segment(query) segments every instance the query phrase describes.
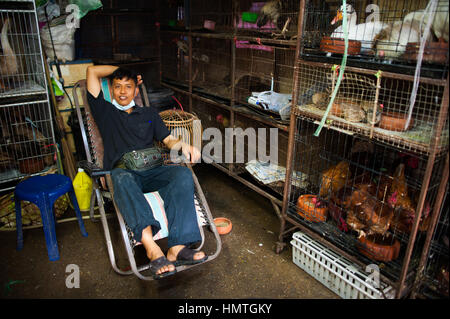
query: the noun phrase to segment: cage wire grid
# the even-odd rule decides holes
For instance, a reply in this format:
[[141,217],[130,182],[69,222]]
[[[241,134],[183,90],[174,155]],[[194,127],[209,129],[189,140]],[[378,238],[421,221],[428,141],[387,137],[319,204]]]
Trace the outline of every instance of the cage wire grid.
[[449,233],[449,199],[448,194],[449,192],[447,184],[447,189],[436,228],[431,243],[424,271],[424,277],[422,281],[422,288],[421,290],[424,295],[428,295],[430,289],[432,293],[431,298],[440,298],[445,295],[448,299],[449,289],[448,279],[445,281],[445,275],[449,270],[448,266],[449,264],[449,249],[448,245]]
[[161,44],[161,71],[163,80],[168,80],[172,82],[177,82],[178,85],[188,85],[189,81],[189,62],[187,48],[182,45],[187,42],[188,37],[177,33],[169,33],[161,32],[160,38]]
[[243,44],[236,43],[236,60],[235,83],[235,98],[237,102],[243,104],[247,103],[248,98],[254,91],[256,93],[273,90],[274,92],[284,94],[291,94],[292,90],[292,79],[294,63],[294,58],[295,50],[288,48],[282,48],[271,46],[249,44],[253,48],[237,48]]
[[[444,95],[444,83],[423,82],[419,84],[416,100],[412,109],[411,121],[405,131],[405,125],[410,107],[410,97],[413,86],[413,81],[384,77],[382,71],[371,74],[361,74],[355,71],[346,71],[333,104],[327,118],[327,124],[354,133],[364,135],[408,151],[416,151],[426,154],[430,152],[432,136],[439,120],[439,113]],[[325,112],[336,84],[339,67],[334,66],[311,64],[302,61],[299,68],[299,93],[298,108],[295,112],[309,118],[313,121],[320,121]],[[440,138],[442,143],[438,147],[440,153],[448,148],[448,121],[447,119]]]
[[[347,3],[348,28],[349,32],[349,53],[348,60],[349,64],[366,62],[366,66],[370,68],[380,68],[397,69],[393,72],[414,73],[415,66],[419,50],[420,38],[424,33],[428,15],[428,1],[401,0],[397,1],[379,0],[371,1],[356,0]],[[333,18],[338,16],[338,10],[342,8],[340,2],[311,0],[306,2],[302,39],[302,56],[306,59],[329,59],[342,57],[344,49],[342,26],[342,18],[332,25]],[[438,77],[443,75],[449,64],[448,53],[448,0],[438,0],[435,10],[430,6],[430,13],[436,17],[431,26],[427,44],[425,48],[422,67],[422,73],[428,71]]]
[[[235,114],[233,142],[235,146],[233,149],[233,169],[236,174],[250,174],[259,185],[267,187],[279,195],[283,195],[285,175],[285,169],[287,157],[288,133],[284,131],[259,122],[255,125],[255,121],[240,114]],[[241,149],[237,148],[237,141],[243,141]],[[276,144],[272,145],[271,134],[276,138]],[[259,173],[252,170],[255,166],[261,170]],[[270,161],[276,156],[277,162]],[[254,132],[255,139],[251,138]],[[244,160],[238,162],[238,158]]]
[[[231,68],[231,40],[227,40],[212,38],[192,37],[192,82],[193,90],[197,92],[209,94],[214,97],[226,99],[231,99],[231,76],[230,72]],[[187,48],[187,41],[185,45]]]
[[9,10],[0,8],[0,21],[1,27],[7,34],[7,43],[2,43],[3,47],[0,56],[0,60],[4,63],[0,70],[0,97],[11,97],[28,95],[33,94],[46,94],[44,72],[41,63],[40,47],[39,36],[33,10]]
[[[405,214],[408,198],[410,209],[415,210],[426,166],[426,157],[415,153],[408,153],[360,136],[346,134],[332,129],[324,128],[318,138],[313,135],[317,125],[299,116],[296,121],[296,129],[294,149],[293,172],[287,211],[289,217],[320,234],[340,248],[364,262],[382,264],[385,275],[393,280],[397,280],[402,266],[403,255],[409,240],[409,234],[414,216]],[[430,216],[439,186],[439,175],[443,167],[443,157],[438,157],[436,161],[426,198],[423,215],[417,235],[409,270],[414,269],[418,264],[423,243],[430,220]],[[372,258],[378,251],[358,240],[361,229],[368,238],[376,238],[388,246],[399,247],[398,257],[388,260]],[[398,197],[395,203],[390,202],[394,191],[393,184],[406,188],[406,197]],[[311,209],[306,209],[300,198],[310,194],[316,198],[316,204],[310,204]],[[355,199],[370,203],[369,207],[350,204]],[[395,175],[400,164],[404,165],[403,176]],[[339,164],[342,168],[334,175],[329,173],[338,170]],[[348,163],[347,171],[343,168],[342,163]],[[323,214],[328,217],[324,220],[319,218]],[[362,199],[357,197],[363,193]]]

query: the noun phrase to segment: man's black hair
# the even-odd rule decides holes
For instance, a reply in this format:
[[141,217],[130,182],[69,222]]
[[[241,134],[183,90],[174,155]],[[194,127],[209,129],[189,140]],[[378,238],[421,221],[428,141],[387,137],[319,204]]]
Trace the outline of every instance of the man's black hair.
[[110,80],[112,81],[115,79],[132,79],[135,83],[137,86],[137,74],[133,71],[132,70],[120,67],[114,71],[110,76]]

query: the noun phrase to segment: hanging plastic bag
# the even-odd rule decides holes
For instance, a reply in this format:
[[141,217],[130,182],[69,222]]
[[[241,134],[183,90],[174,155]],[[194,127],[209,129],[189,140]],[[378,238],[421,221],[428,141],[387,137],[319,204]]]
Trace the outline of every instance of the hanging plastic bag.
[[89,11],[92,11],[97,9],[103,6],[101,1],[99,0],[69,0],[70,4],[74,4],[78,6],[79,9],[78,14],[78,19],[80,19],[84,17]]
[[[50,36],[49,29],[48,25],[44,26],[41,31],[41,37],[45,52],[48,57],[52,60],[58,59],[64,62],[74,60],[75,56],[75,43],[74,38],[75,28],[69,28],[64,24],[59,24],[61,25],[51,26],[50,30],[51,32],[51,38]],[[54,50],[56,53],[56,59],[55,57]],[[53,45],[51,44],[53,39]]]
[[[60,16],[60,6],[54,3],[48,2],[38,7],[36,10],[39,22],[46,22],[48,16],[48,20],[51,21],[52,19]],[[45,12],[45,11],[47,11],[47,18]]]

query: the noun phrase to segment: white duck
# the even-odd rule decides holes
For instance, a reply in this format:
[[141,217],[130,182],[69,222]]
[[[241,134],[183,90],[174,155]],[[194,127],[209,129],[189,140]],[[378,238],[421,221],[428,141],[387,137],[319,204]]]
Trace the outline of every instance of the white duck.
[[405,22],[403,21],[396,21],[383,29],[374,39],[374,45],[376,53],[376,56],[387,59],[389,61],[399,57],[405,52],[407,43],[412,42],[420,42],[420,31],[417,24],[410,21]]
[[[347,3],[346,8],[348,23],[348,39],[351,40],[361,41],[361,53],[367,53],[371,51],[372,47],[372,43],[374,38],[386,25],[385,23],[379,21],[375,21],[379,15],[379,11],[378,6],[374,5],[370,7],[374,10],[372,21],[360,24],[356,24],[357,20],[357,14],[352,5],[348,4]],[[331,35],[332,38],[344,38],[343,28],[340,26],[334,30],[334,31]],[[342,5],[337,12],[336,16],[331,22],[332,25],[343,19],[343,11],[344,9]]]
[[[431,25],[431,29],[435,35],[439,40],[449,41],[449,0],[438,0],[433,21]],[[421,34],[424,30],[428,19],[428,14],[423,15],[425,10],[421,10],[413,11],[406,15],[403,21],[413,23],[419,29],[421,25]]]

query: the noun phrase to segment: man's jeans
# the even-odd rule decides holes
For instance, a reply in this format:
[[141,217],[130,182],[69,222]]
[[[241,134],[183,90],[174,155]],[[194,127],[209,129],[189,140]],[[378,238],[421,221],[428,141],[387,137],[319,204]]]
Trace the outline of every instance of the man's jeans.
[[111,173],[114,189],[114,199],[124,219],[133,232],[134,236],[137,241],[141,241],[142,233],[143,229],[151,225],[154,235],[160,230],[160,224],[153,216],[152,210],[143,193],[158,191],[164,202],[164,206],[168,222],[168,248],[177,245],[187,245],[200,241],[201,237],[197,220],[194,202],[194,184],[191,171],[187,167],[181,166],[162,166],[144,171],[135,171],[119,168],[114,168]]

